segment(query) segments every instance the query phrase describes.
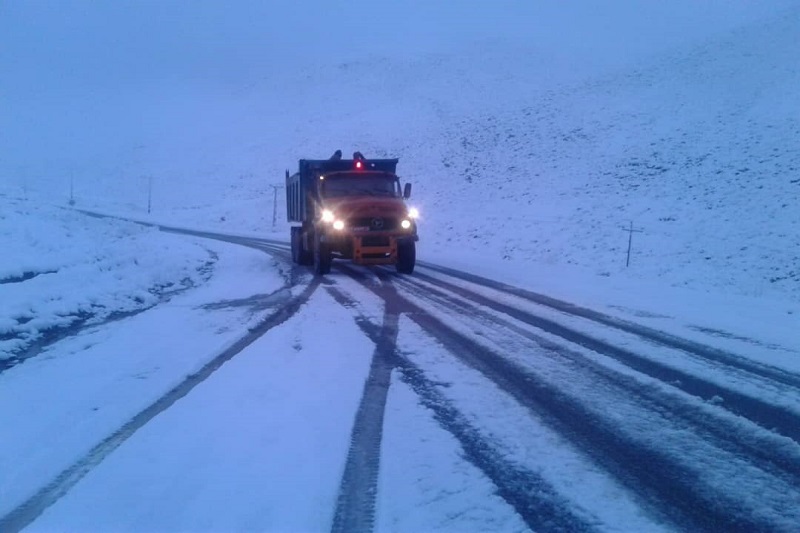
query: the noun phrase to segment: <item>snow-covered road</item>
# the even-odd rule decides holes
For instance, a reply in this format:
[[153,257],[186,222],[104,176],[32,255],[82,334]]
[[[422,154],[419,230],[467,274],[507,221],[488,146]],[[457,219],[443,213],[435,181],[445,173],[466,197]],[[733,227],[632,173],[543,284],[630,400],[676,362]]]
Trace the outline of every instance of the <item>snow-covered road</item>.
[[[209,280],[137,314],[90,328],[80,328],[48,348],[0,373],[1,423],[15,432],[4,435],[0,455],[0,531],[239,530],[302,531],[662,531],[794,531],[800,523],[800,374],[780,361],[747,357],[747,339],[738,344],[699,329],[685,337],[630,318],[610,315],[455,270],[422,263],[414,276],[398,276],[392,270],[335,263],[334,272],[322,280],[291,264],[285,244],[269,240],[188,232],[194,238],[211,237],[220,260]],[[791,347],[775,346],[772,352],[789,352]]]

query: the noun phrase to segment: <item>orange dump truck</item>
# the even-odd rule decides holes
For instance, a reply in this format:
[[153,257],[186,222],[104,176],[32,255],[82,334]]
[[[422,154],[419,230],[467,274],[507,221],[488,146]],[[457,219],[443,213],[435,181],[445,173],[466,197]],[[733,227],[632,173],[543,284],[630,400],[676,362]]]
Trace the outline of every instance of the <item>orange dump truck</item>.
[[413,272],[416,258],[417,224],[417,211],[404,203],[410,197],[411,183],[406,183],[402,189],[396,170],[398,159],[367,159],[359,152],[355,152],[352,159],[342,159],[341,151],[337,150],[331,158],[326,160],[300,159],[298,172],[291,174],[286,170],[287,218],[291,224],[291,246],[293,262],[303,265],[313,265],[316,275],[329,274],[333,258],[349,259],[358,264],[395,264],[398,272],[408,274]]

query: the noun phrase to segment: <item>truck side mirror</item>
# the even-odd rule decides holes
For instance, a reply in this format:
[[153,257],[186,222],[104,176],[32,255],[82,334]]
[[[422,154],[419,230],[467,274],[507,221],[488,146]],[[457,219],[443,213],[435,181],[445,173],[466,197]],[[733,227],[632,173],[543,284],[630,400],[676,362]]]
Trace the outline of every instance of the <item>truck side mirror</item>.
[[411,183],[406,183],[404,187],[403,194],[403,198],[407,200],[410,196],[411,192]]

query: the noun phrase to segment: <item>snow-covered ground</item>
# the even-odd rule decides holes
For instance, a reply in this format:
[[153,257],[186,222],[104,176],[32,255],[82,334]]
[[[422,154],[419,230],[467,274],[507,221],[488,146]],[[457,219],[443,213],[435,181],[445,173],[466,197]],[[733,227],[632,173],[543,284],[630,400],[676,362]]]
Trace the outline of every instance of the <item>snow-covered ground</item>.
[[[591,2],[473,2],[452,6],[411,1],[378,9],[371,3],[313,3],[299,9],[252,1],[223,7],[212,2],[119,4],[6,2],[0,5],[0,364],[0,378],[0,518],[133,416],[231,344],[283,298],[288,275],[268,254],[206,239],[162,233],[152,227],[75,212],[70,205],[157,223],[288,240],[281,184],[284,171],[303,157],[326,157],[336,149],[400,158],[400,173],[414,185],[412,201],[421,211],[419,260],[466,270],[707,342],[712,337],[723,348],[797,372],[800,343],[800,149],[794,141],[800,133],[799,3],[787,0],[769,2],[619,1],[600,10]],[[331,299],[330,306],[314,307],[259,340],[246,357],[142,429],[36,523],[34,529],[264,529],[326,529],[358,400],[368,368],[369,342],[330,313],[347,315]],[[468,467],[401,383],[395,382],[386,412],[390,420],[422,420],[425,438],[438,443],[429,457],[389,430],[386,453],[433,469],[412,491],[379,498],[379,526],[412,530],[469,524],[506,531],[525,527]],[[282,464],[253,458],[309,458],[298,442],[331,443],[317,464]],[[446,521],[450,501],[475,503],[464,522]],[[440,476],[473,489],[464,495],[425,485]],[[405,463],[388,463],[381,486],[396,487]],[[307,13],[342,24],[335,34],[320,32]],[[429,514],[403,515],[430,498],[444,502]],[[106,494],[115,494],[82,522],[79,511]],[[296,486],[263,482],[304,471]],[[250,516],[254,494],[272,506]],[[290,422],[305,416],[325,425],[300,428]],[[331,335],[346,340],[345,349],[321,341]],[[189,502],[169,498],[197,486]],[[626,257],[631,222],[634,229],[630,266]],[[197,463],[209,468],[181,479]],[[220,505],[240,510],[226,515],[214,512]],[[304,492],[317,475],[317,493]],[[321,336],[308,338],[311,323]]]

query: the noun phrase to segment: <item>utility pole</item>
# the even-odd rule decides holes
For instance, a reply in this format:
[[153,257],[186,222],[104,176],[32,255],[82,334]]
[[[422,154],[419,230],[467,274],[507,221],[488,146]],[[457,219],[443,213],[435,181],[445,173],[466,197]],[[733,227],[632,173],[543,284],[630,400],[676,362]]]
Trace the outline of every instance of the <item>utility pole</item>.
[[272,228],[274,231],[276,227],[277,217],[277,206],[278,190],[283,187],[280,185],[270,185],[273,190],[273,205],[272,224]]
[[151,212],[152,189],[152,183],[153,179],[152,176],[148,176],[148,194],[147,209],[147,213],[150,214]]
[[630,259],[632,243],[632,234],[636,232],[644,232],[640,229],[634,229],[632,220],[629,228],[622,227],[621,230],[629,232],[629,236],[628,247],[627,252],[626,267],[628,267],[630,263]]
[[74,178],[72,175],[70,178],[70,196],[69,203],[70,207],[75,205],[74,194]]

